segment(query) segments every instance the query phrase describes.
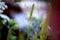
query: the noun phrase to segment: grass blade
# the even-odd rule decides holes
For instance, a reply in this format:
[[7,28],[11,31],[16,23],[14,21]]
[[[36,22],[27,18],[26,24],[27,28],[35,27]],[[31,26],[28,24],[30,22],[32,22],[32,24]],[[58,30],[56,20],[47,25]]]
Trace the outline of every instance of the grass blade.
[[46,40],[43,38],[47,36],[45,34],[48,27],[48,25],[50,18],[51,12],[51,8],[48,9],[47,19],[46,17],[44,24],[43,22],[42,28],[40,34],[40,40]]

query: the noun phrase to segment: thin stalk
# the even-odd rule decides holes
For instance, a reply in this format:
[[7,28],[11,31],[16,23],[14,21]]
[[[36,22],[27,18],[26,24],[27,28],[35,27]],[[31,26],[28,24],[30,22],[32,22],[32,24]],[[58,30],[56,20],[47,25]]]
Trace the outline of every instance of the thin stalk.
[[11,36],[11,29],[9,29],[8,34],[7,40],[10,40]]
[[30,13],[29,21],[30,20],[31,22],[32,18],[32,17],[34,9],[34,4],[33,3]]
[[40,29],[41,25],[40,27],[42,20],[42,15],[41,18],[38,19],[38,26]]
[[29,40],[29,34],[27,34],[27,40]]
[[29,25],[27,29],[28,29],[27,38],[27,40],[29,40],[29,36],[30,30],[31,29]]
[[36,31],[34,34],[33,40],[38,40],[38,36]]

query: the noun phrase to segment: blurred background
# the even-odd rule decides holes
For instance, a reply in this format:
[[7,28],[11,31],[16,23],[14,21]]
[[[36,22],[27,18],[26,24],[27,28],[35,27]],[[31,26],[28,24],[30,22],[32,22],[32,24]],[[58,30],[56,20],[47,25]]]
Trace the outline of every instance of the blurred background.
[[[26,19],[28,19],[30,15],[30,10],[31,10],[32,5],[34,4],[36,6],[34,7],[34,11],[33,11],[33,17],[37,18],[37,19],[40,18],[42,15],[43,21],[46,18],[47,11],[49,7],[51,5],[49,0],[45,1],[45,0],[10,0],[9,2],[8,1],[6,2],[8,6],[8,9],[7,9],[8,12],[5,11],[4,13],[7,14],[10,18],[14,18],[21,27],[21,25],[27,25],[28,24],[28,21]],[[25,24],[23,24],[23,21]],[[10,1],[12,1],[11,3]],[[24,14],[24,17],[23,17]],[[8,12],[10,12],[8,13]],[[26,17],[24,18],[24,17]],[[3,0],[4,1],[4,0]],[[12,4],[13,4],[13,5]],[[6,12],[6,13],[5,13]],[[22,17],[21,16],[22,16]],[[21,17],[21,18],[20,17]]]
[[[51,36],[50,40],[59,40],[60,38],[60,2],[59,4],[60,0],[51,0],[53,1],[49,0],[1,0],[7,3],[5,4],[8,5],[8,9],[4,10],[4,13],[2,14],[4,14],[10,17],[10,18],[14,18],[18,24],[19,26],[19,28],[24,28],[20,26],[25,25],[28,25],[28,21],[26,19],[30,18],[29,17],[32,4],[36,5],[35,6],[33,14],[33,17],[37,18],[37,19],[42,16],[43,16],[43,21],[46,17],[46,15],[49,7],[51,6],[52,8],[51,12],[52,10],[51,15],[51,17],[50,20],[51,18],[50,22],[49,26],[50,26],[52,30],[51,35]],[[24,23],[25,23],[26,24],[24,24]]]

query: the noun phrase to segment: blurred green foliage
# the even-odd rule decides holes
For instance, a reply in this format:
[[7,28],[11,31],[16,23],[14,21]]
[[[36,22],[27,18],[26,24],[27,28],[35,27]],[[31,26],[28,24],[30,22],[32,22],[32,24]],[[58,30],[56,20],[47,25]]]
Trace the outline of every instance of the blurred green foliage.
[[51,2],[53,0],[37,0],[40,1]]
[[13,0],[16,2],[20,2],[22,0]]

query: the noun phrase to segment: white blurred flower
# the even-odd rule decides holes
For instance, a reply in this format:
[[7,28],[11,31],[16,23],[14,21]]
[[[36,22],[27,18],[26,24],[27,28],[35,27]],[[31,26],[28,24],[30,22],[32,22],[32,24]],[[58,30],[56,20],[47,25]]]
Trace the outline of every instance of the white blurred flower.
[[0,2],[0,13],[4,12],[2,11],[8,8],[6,4],[5,6],[5,2]]
[[6,4],[5,6],[6,10],[8,7]]
[[5,10],[5,8],[3,7],[0,8],[3,10]]
[[4,18],[2,19],[7,19],[9,21],[10,20],[8,16],[1,14],[0,13],[0,17]]
[[3,13],[3,10],[0,10],[0,13]]

